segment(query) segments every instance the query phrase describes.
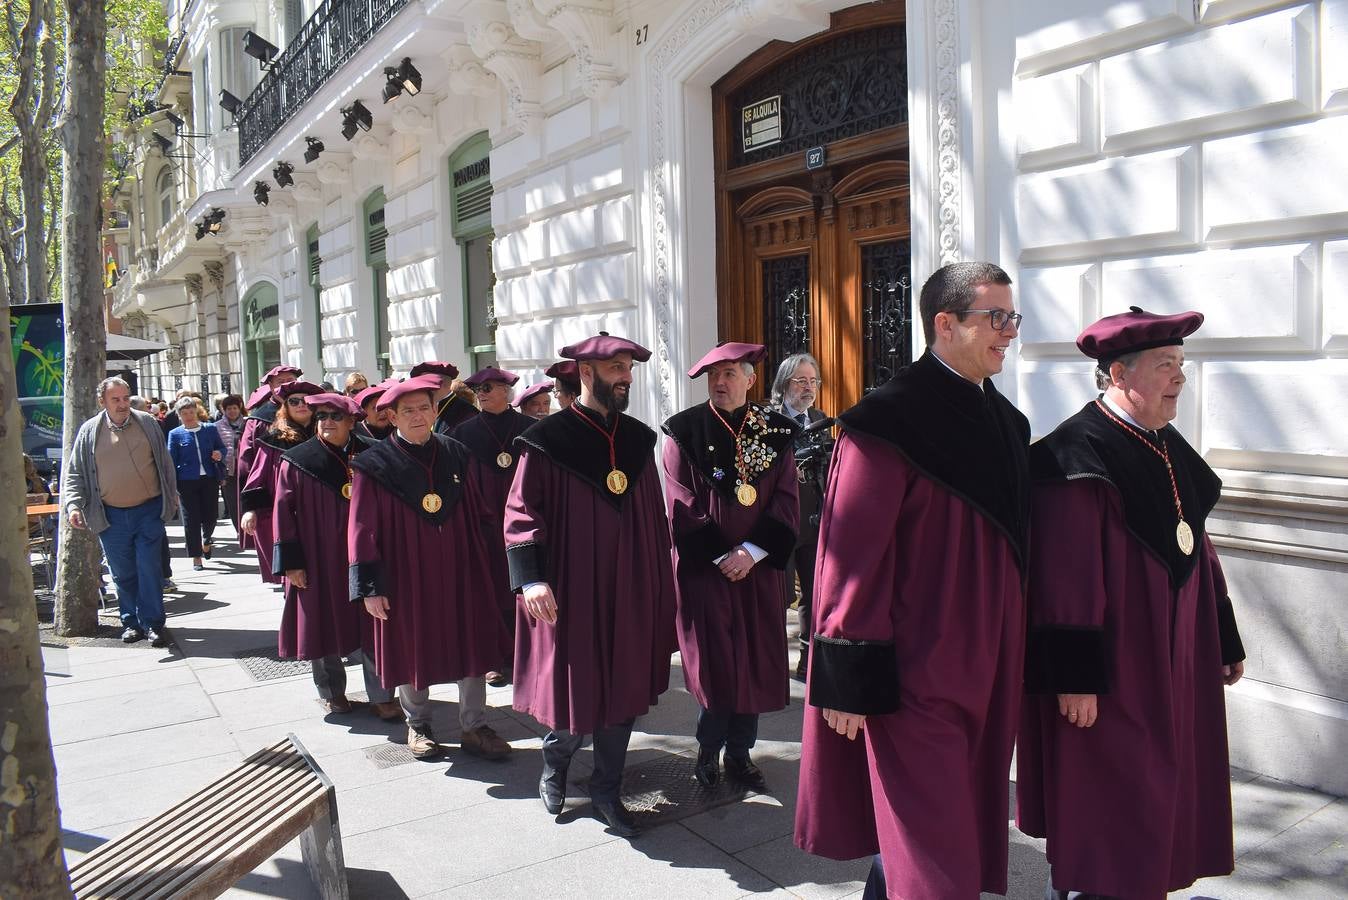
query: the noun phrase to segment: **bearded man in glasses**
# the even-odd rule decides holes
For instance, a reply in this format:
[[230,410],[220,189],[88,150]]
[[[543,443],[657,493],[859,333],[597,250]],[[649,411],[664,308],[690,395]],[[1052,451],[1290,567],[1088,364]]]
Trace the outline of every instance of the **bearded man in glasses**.
[[940,268],[923,287],[919,303],[928,351],[843,415],[820,525],[817,604],[809,669],[795,841],[808,852],[843,860],[877,853],[864,897],[949,898],[1007,891],[1008,777],[1021,696],[1025,617],[1024,582],[1029,514],[1028,421],[992,384],[1019,326],[1007,273],[991,263],[957,263]]

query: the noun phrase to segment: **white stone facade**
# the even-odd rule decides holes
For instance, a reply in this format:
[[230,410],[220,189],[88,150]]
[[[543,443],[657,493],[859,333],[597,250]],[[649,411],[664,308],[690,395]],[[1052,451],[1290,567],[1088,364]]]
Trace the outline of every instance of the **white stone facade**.
[[[1287,3],[1252,0],[909,0],[907,9],[913,280],[954,259],[991,258],[1011,272],[1026,320],[1018,351],[1001,380],[1041,436],[1094,395],[1090,369],[1072,343],[1085,323],[1135,304],[1160,312],[1199,308],[1208,323],[1186,347],[1190,379],[1177,424],[1221,473],[1227,493],[1212,523],[1250,654],[1247,680],[1230,692],[1233,759],[1241,766],[1348,794],[1342,751],[1348,738],[1348,301],[1348,117],[1348,0]],[[364,244],[364,202],[378,188],[385,193],[389,363],[399,375],[423,358],[468,362],[463,259],[452,233],[450,156],[476,133],[489,132],[497,359],[531,381],[568,342],[601,329],[630,336],[656,351],[638,375],[635,412],[654,423],[697,395],[682,372],[718,337],[711,85],[769,40],[794,41],[819,32],[847,0],[636,0],[425,0],[404,8],[216,192],[192,204],[189,220],[214,204],[230,209],[225,300],[230,328],[240,328],[239,301],[260,282],[278,288],[282,355],[317,381],[377,367],[375,287]],[[422,94],[380,103],[383,68],[411,57],[425,78]],[[252,188],[283,159],[296,165],[294,188],[275,187],[265,210],[252,203]],[[357,98],[373,112],[374,127],[347,143],[337,132],[341,110]],[[321,294],[315,303],[308,280],[306,232],[318,226]],[[238,353],[239,337],[207,328],[216,353]],[[310,134],[328,147],[314,166],[300,160]]]

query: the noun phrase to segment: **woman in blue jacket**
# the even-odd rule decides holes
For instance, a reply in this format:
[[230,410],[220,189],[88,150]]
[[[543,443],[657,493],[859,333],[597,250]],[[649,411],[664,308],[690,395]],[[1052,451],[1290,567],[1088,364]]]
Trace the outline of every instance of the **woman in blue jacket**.
[[223,462],[226,451],[217,429],[202,425],[196,399],[187,395],[174,405],[182,424],[170,431],[167,440],[169,452],[174,463],[185,528],[187,554],[192,557],[194,571],[204,569],[202,556],[209,559],[212,551],[212,539],[217,517],[217,502],[219,481],[224,475]]

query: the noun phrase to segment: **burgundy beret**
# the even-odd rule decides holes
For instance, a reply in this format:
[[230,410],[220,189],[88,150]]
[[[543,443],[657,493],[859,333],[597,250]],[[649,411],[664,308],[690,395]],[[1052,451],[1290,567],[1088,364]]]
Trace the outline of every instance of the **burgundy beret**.
[[369,386],[355,395],[354,399],[357,404],[363,407],[364,405],[372,400],[376,399],[392,386],[398,383],[396,379],[388,379],[377,384]]
[[247,408],[250,410],[257,408],[272,399],[272,388],[265,383],[260,386],[248,397]]
[[524,390],[515,401],[515,405],[522,408],[527,401],[538,395],[551,392],[555,384],[551,381],[542,381],[528,386]]
[[430,374],[446,377],[452,379],[457,378],[459,371],[452,363],[444,361],[423,361],[412,368],[409,375],[413,377]]
[[497,368],[493,366],[489,366],[482,369],[465,379],[464,383],[472,388],[489,381],[498,381],[512,386],[518,382],[519,378],[517,374]]
[[276,390],[277,394],[283,401],[294,395],[306,395],[319,394],[325,392],[321,386],[305,381],[294,381],[280,386]]
[[296,367],[285,365],[279,365],[270,369],[263,377],[263,383],[270,382],[273,378],[279,375],[288,373],[293,374],[297,377],[303,374],[302,370]]
[[578,363],[573,360],[563,360],[552,365],[544,372],[549,378],[559,379],[575,383],[579,383],[579,374]]
[[606,331],[574,344],[562,348],[559,355],[565,358],[580,361],[611,359],[621,353],[630,353],[636,362],[646,362],[651,355],[651,351],[628,339],[610,335]]
[[358,421],[365,419],[366,415],[359,405],[353,398],[333,392],[324,392],[305,396],[305,402],[312,408],[323,406],[332,407],[345,414],[350,415]]
[[403,397],[420,392],[426,392],[433,395],[441,386],[440,376],[432,374],[424,374],[409,378],[388,387],[376,404],[377,409],[391,408],[395,407],[398,400]]
[[1196,331],[1204,321],[1204,314],[1194,311],[1171,315],[1160,315],[1147,312],[1133,305],[1128,312],[1104,317],[1086,328],[1077,339],[1077,346],[1085,355],[1097,360],[1111,360],[1125,354],[1163,346],[1182,345],[1183,339]]
[[695,378],[708,371],[716,364],[732,362],[747,362],[755,365],[766,356],[766,348],[759,344],[732,342],[722,342],[702,357],[688,372],[689,378]]

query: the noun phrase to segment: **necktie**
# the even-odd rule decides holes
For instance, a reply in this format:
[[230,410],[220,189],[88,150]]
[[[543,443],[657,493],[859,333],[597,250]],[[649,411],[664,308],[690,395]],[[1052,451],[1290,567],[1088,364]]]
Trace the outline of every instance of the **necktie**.
[[807,413],[802,412],[796,416],[796,421],[803,427],[808,425],[808,417]]

